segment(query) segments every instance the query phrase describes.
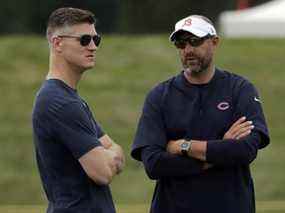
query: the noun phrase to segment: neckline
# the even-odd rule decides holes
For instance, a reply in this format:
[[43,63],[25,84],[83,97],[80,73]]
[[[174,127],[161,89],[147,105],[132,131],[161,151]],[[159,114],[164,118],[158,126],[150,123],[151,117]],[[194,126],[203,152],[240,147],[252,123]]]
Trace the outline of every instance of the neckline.
[[77,94],[77,90],[71,87],[62,80],[57,78],[50,78],[45,81],[47,81],[54,82],[73,92]]

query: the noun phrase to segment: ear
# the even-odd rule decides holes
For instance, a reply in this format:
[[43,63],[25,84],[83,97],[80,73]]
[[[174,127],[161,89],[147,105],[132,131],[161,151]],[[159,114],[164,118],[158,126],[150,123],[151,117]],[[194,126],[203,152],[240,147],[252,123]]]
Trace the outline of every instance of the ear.
[[217,36],[215,36],[212,40],[214,46],[217,47],[218,46],[220,42],[220,38]]
[[53,49],[58,52],[62,52],[62,39],[59,37],[55,36],[51,38],[51,44]]

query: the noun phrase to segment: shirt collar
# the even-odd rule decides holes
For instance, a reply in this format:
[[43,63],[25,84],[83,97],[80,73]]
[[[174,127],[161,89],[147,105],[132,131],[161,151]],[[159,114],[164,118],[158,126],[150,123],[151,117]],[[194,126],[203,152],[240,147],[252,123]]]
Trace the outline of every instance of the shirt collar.
[[182,71],[176,76],[174,80],[174,84],[173,85],[177,88],[184,91],[187,90],[189,90],[191,88],[208,87],[215,84],[216,82],[225,77],[225,72],[217,68],[215,68],[215,73],[211,80],[208,83],[204,84],[191,84],[185,77],[183,71]]

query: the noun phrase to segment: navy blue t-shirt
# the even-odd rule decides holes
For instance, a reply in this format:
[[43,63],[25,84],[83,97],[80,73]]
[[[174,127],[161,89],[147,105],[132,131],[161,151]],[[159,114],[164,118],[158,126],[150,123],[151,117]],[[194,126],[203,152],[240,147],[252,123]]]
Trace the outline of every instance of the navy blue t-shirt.
[[47,213],[114,213],[115,209],[109,187],[107,186],[98,185],[88,177],[78,160],[83,155],[101,144],[98,138],[102,137],[104,133],[93,117],[88,105],[78,96],[77,91],[73,89],[60,80],[55,79],[51,79],[45,81],[38,92],[34,105],[32,118],[35,149],[37,162],[43,186],[49,203]]
[[[131,154],[136,159],[143,162],[146,172],[151,179],[157,180],[151,207],[151,213],[207,213],[211,212],[224,213],[255,213],[254,189],[249,165],[257,156],[258,149],[262,148],[269,144],[269,135],[262,109],[260,98],[254,86],[247,80],[237,75],[216,69],[213,77],[209,83],[200,85],[190,84],[185,77],[183,72],[176,76],[159,84],[149,92],[146,98],[134,141]],[[173,155],[166,152],[167,141],[181,139],[208,140],[206,158],[213,167],[207,170],[203,169],[203,162],[190,157]],[[239,140],[223,140],[224,135],[234,122],[243,116],[247,116],[247,120],[252,120],[255,127],[250,135]]]

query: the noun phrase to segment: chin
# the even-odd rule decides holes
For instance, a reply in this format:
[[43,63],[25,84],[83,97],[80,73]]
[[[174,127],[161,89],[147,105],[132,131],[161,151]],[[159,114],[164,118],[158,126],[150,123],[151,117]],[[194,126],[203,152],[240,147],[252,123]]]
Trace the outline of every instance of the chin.
[[88,64],[84,65],[86,66],[82,66],[85,70],[92,69],[95,65],[95,63],[90,63]]
[[190,67],[186,68],[185,70],[187,73],[195,76],[198,75],[203,72],[203,70],[198,68]]
[[200,73],[204,71],[201,69],[193,69],[192,72],[195,73]]

